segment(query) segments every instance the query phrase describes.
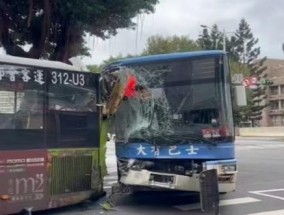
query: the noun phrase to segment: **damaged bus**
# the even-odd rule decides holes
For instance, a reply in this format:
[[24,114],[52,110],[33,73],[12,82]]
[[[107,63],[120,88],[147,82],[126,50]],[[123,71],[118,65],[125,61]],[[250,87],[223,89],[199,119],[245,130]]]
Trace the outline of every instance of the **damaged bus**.
[[124,59],[111,64],[106,67],[102,74],[116,77],[120,85],[124,85],[125,89],[116,113],[112,118],[112,127],[116,137],[115,141],[119,182],[138,190],[148,188],[200,192],[199,176],[201,172],[212,169],[217,169],[219,192],[225,193],[235,190],[237,173],[237,162],[235,158],[234,131],[232,108],[230,75],[227,57],[223,51],[197,51],[199,52],[175,53]]
[[18,213],[23,210],[34,211],[60,207],[81,202],[89,198],[103,195],[103,159],[102,152],[103,148],[100,144],[101,114],[96,104],[99,98],[99,75],[80,71],[77,67],[58,62],[15,57],[0,55],[0,135],[1,139],[0,150],[0,214]]

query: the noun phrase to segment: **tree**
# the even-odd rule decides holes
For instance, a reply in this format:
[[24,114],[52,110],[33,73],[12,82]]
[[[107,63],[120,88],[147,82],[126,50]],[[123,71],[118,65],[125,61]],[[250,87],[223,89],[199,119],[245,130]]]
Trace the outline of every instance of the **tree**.
[[[224,32],[221,32],[216,24],[212,25],[214,26],[208,28],[204,26],[202,32],[197,40],[198,45],[204,50],[223,50],[224,48]],[[238,62],[238,58],[235,55],[237,54],[234,52],[234,48],[236,44],[236,37],[233,36],[229,37],[227,36],[229,35],[225,35],[226,47],[226,51],[232,63],[233,62]]]
[[201,49],[195,41],[185,36],[177,36],[165,37],[158,35],[148,38],[147,42],[146,47],[143,52],[142,55],[164,54],[166,53],[177,52],[181,52],[192,51],[201,50]]
[[[266,67],[263,66],[266,59],[266,57],[259,60],[258,58],[260,54],[260,47],[257,47],[258,39],[254,38],[253,34],[249,25],[245,19],[241,19],[240,23],[235,35],[235,46],[233,50],[233,54],[241,64],[245,65],[248,69],[249,77],[256,77],[259,83],[262,78],[266,78],[267,74],[265,74]],[[262,110],[268,105],[264,102],[266,97],[265,90],[266,92],[266,87],[258,84],[256,88],[249,91],[248,96],[249,97],[248,101],[248,107],[240,109],[240,115],[246,115],[240,118],[246,118],[250,120],[255,127],[258,122],[262,117]]]
[[[45,58],[67,62],[70,57],[81,55],[89,55],[89,51],[85,44],[84,37],[88,34],[93,35],[105,39],[117,33],[117,29],[122,28],[134,28],[135,24],[132,20],[135,16],[141,13],[149,13],[154,11],[154,5],[158,3],[158,0],[117,0],[113,1],[107,0],[70,0],[66,1],[54,0],[0,0],[0,44],[9,55],[20,56],[32,58]],[[31,47],[28,51],[24,51],[28,46]]]
[[102,69],[101,65],[93,64],[92,65],[88,65],[87,67],[90,72],[96,73],[100,73],[102,70]]
[[99,73],[103,70],[104,67],[111,63],[123,58],[126,58],[121,55],[123,54],[120,54],[115,57],[112,56],[102,62],[101,64],[97,65],[96,64],[87,66],[87,68],[88,68],[90,72]]
[[210,33],[207,27],[204,27],[202,32],[199,36],[198,40],[197,41],[198,45],[204,50],[222,50],[223,48],[223,33],[219,31],[218,27],[215,23],[210,29],[211,30]]
[[124,56],[120,53],[119,55],[114,57],[112,56],[108,59],[104,61],[99,65],[90,65],[89,64],[88,69],[92,72],[98,73],[102,71],[105,66],[113,62],[121,59],[140,56],[158,54],[162,54],[174,52],[180,52],[191,51],[200,50],[200,48],[195,41],[192,40],[185,36],[180,36],[164,37],[157,35],[156,36],[152,36],[147,40],[146,47],[141,54],[137,55],[133,55],[127,54],[129,55]]
[[239,73],[243,74],[244,77],[248,77],[250,74],[249,68],[248,68],[246,64],[243,64],[231,58],[229,58],[229,60],[230,70],[231,74],[241,74]]
[[98,65],[94,64],[92,65],[88,65],[87,68],[88,68],[90,72],[98,73],[102,72],[103,68],[110,64],[116,61],[127,58],[134,57],[136,56],[132,55],[128,54],[129,55],[124,56],[121,54],[118,55],[114,57],[115,56],[112,56],[105,60],[100,64]]
[[[264,72],[267,68],[263,66],[266,58],[259,60],[258,58],[260,54],[260,47],[257,47],[258,39],[254,38],[253,34],[248,23],[247,23],[245,19],[241,19],[238,29],[236,31],[235,35],[229,37],[226,34],[226,51],[229,57],[230,67],[232,74],[238,73],[242,73],[246,77],[250,77],[255,76],[259,81],[266,76]],[[257,125],[257,121],[261,119],[262,111],[266,104],[264,103],[266,87],[264,86],[258,85],[256,89],[248,90],[247,91],[248,104],[247,107],[239,108],[235,107],[234,116],[235,114],[235,123],[243,122],[252,121],[253,125]],[[202,49],[208,50],[217,49],[222,49],[223,45],[223,33],[219,31],[217,25],[213,25],[210,32],[209,32],[208,28],[204,28],[198,39],[198,43]]]

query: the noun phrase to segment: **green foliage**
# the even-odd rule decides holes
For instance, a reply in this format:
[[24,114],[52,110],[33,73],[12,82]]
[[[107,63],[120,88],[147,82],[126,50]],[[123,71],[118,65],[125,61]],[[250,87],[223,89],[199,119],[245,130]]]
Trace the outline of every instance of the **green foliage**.
[[[185,36],[180,36],[164,37],[157,35],[149,38],[147,42],[146,47],[141,54],[136,56],[152,55],[157,54],[162,54],[174,52],[181,52],[192,51],[201,50],[201,49],[197,44],[196,42]],[[88,68],[91,72],[95,72],[98,73],[102,71],[105,66],[109,64],[118,60],[126,58],[135,57],[134,55],[130,55],[124,56],[120,53],[119,55],[115,57],[111,57],[108,59],[104,61],[99,65],[89,65]]]
[[[245,19],[241,19],[238,28],[233,36],[229,37],[225,34],[226,46],[226,50],[228,54],[230,61],[230,68],[232,74],[238,73],[242,73],[246,77],[250,77],[255,76],[259,81],[266,78],[265,71],[266,67],[262,66],[266,59],[266,58],[259,60],[258,58],[260,54],[260,47],[257,47],[258,39],[255,38],[249,25]],[[247,107],[235,108],[235,122],[243,122],[252,121],[254,126],[257,122],[257,121],[261,119],[262,110],[268,104],[264,104],[265,96],[266,85],[258,85],[256,89],[249,90],[247,91],[248,103]],[[220,32],[217,25],[213,25],[212,27],[208,28],[204,28],[198,39],[198,43],[201,48],[206,50],[219,49],[219,50],[223,49],[224,37],[224,33]]]
[[96,73],[100,73],[102,70],[101,66],[99,65],[94,64],[92,65],[88,65],[87,68],[90,72]]
[[[116,34],[118,29],[123,28],[134,28],[133,18],[140,13],[151,13],[154,9],[154,5],[158,3],[158,0],[103,0],[96,1],[92,0],[70,0],[66,1],[52,0],[24,0],[0,0],[0,10],[1,14],[0,19],[0,43],[8,54],[16,56],[20,56],[34,58],[45,58],[67,62],[70,57],[81,55],[89,55],[89,51],[84,42],[84,37],[87,33],[104,39]],[[23,46],[28,44],[32,48],[28,51],[23,50]]]
[[[266,58],[258,59],[260,52],[260,47],[257,47],[258,39],[254,38],[253,34],[248,23],[243,19],[242,19],[237,30],[233,36],[229,37],[226,34],[226,50],[229,57],[230,69],[232,74],[241,73],[246,77],[250,77],[254,76],[257,77],[258,81],[265,79],[267,75],[265,73],[266,67],[263,66]],[[165,37],[157,35],[149,38],[145,48],[141,55],[148,55],[188,51],[202,50],[223,49],[223,32],[220,32],[217,25],[213,25],[211,30],[204,28],[197,41],[192,40],[185,36],[181,36]],[[246,122],[251,121],[255,126],[260,119],[263,108],[267,105],[263,102],[266,98],[265,93],[267,84],[268,85],[272,83],[270,81],[266,81],[264,85],[258,85],[256,89],[247,89],[248,106],[239,108],[235,106],[234,111],[235,121],[238,126],[242,122]],[[125,58],[121,55],[116,57],[112,57],[99,66],[100,71],[105,65],[118,59]],[[96,70],[98,67],[95,66],[92,70]]]
[[273,81],[268,79],[261,79],[260,82],[261,86],[262,85],[268,86],[273,84]]
[[247,23],[245,19],[241,19],[238,29],[236,31],[235,38],[236,38],[234,46],[235,47],[233,51],[235,56],[238,56],[238,61],[242,62],[243,63],[250,64],[257,59],[260,54],[260,47],[254,47],[258,44],[258,39],[254,38],[253,34],[248,23]]
[[120,59],[124,58],[120,53],[118,56],[114,57],[112,56],[106,60],[104,60],[101,64],[97,65],[96,64],[87,66],[87,68],[88,68],[90,72],[99,73],[102,71],[105,66]]
[[[260,47],[257,47],[258,39],[254,38],[253,34],[248,23],[243,18],[240,22],[239,27],[236,32],[235,37],[235,47],[233,51],[233,55],[238,59],[238,61],[247,66],[249,74],[248,73],[249,77],[257,77],[258,81],[266,77],[265,70],[267,69],[264,65],[266,58],[259,60],[258,58],[260,54]],[[268,105],[264,102],[266,97],[265,90],[266,92],[266,86],[258,84],[256,89],[251,89],[248,97],[249,97],[248,101],[248,106],[244,108],[240,108],[240,115],[247,120],[252,122],[253,126],[257,125],[258,121],[262,119],[262,110]]]
[[250,74],[248,66],[245,64],[243,64],[239,62],[232,60],[234,59],[229,59],[230,70],[231,74],[240,74],[240,73],[244,75],[244,77],[249,77],[249,73]]
[[112,55],[111,57],[105,60],[100,64],[98,65],[94,64],[92,65],[88,65],[87,67],[90,72],[98,73],[103,72],[101,71],[105,68],[104,67],[116,61],[127,58],[134,57],[136,56],[132,55],[128,54],[129,55],[124,56],[121,54],[118,55],[114,57]]
[[203,28],[203,30],[199,37],[197,41],[198,45],[204,50],[222,50],[223,48],[223,33],[220,32],[217,25],[216,24],[211,27],[210,26],[211,31],[210,33],[207,27]]
[[164,53],[178,52],[183,52],[201,50],[201,49],[195,41],[185,36],[179,36],[165,37],[158,35],[149,38],[147,42],[146,47],[141,55],[166,54]]

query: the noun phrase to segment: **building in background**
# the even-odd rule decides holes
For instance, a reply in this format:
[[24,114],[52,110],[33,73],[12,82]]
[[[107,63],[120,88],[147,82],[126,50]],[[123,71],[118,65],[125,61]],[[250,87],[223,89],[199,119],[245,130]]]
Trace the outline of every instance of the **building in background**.
[[262,114],[262,120],[260,120],[260,124],[259,125],[263,127],[272,126],[284,126],[284,60],[271,59],[267,59],[265,63],[267,67],[266,73],[268,74],[267,79],[273,81],[273,84],[267,87],[267,97],[265,102],[270,105],[263,109]]

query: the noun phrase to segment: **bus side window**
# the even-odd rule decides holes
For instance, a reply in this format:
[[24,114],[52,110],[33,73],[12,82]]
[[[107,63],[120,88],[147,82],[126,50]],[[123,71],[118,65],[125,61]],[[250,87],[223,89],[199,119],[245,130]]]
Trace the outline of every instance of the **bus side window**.
[[16,126],[18,126],[18,128],[27,129],[43,129],[43,99],[36,93],[25,92],[24,96],[22,97],[19,109],[16,114]]
[[93,146],[99,142],[95,138],[99,138],[98,132],[99,130],[98,126],[99,114],[96,103],[96,94],[95,90],[86,89],[82,87],[67,85],[50,85],[48,95],[48,110],[46,116],[46,121],[47,143],[48,147],[62,148],[71,147],[84,147]]

